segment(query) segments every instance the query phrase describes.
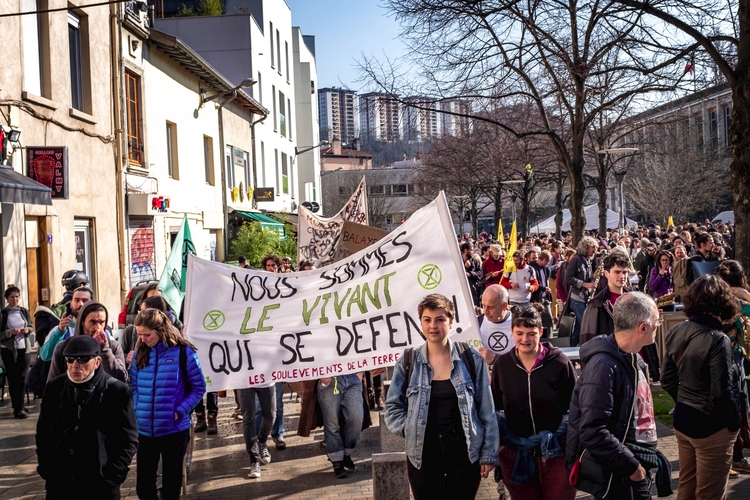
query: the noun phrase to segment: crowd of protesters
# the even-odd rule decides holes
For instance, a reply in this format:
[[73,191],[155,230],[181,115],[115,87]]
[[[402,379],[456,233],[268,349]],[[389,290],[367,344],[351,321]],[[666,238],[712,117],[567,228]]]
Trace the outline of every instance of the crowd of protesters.
[[[467,234],[458,243],[484,347],[477,350],[451,339],[454,303],[438,293],[425,297],[417,311],[426,343],[405,352],[394,369],[387,401],[383,403],[382,370],[306,381],[297,433],[306,437],[315,426],[324,427],[324,448],[337,478],[356,468],[352,455],[362,430],[371,424],[369,409],[385,409],[385,425],[406,440],[408,477],[414,498],[474,498],[481,480],[493,470],[501,499],[574,499],[578,488],[600,498],[650,499],[654,483],[660,496],[671,493],[669,463],[658,449],[650,382],[660,381],[675,402],[674,425],[680,456],[679,498],[724,498],[730,474],[750,473],[739,434],[747,413],[746,364],[750,321],[750,293],[745,272],[734,257],[732,226],[685,224],[664,229],[652,224],[631,231],[591,232],[575,243],[568,234],[520,237],[510,256],[506,247],[484,233],[476,241]],[[182,325],[154,285],[145,293],[133,326],[125,330],[119,343],[106,327],[110,313],[97,301],[85,275],[70,274],[64,302],[44,311],[60,319],[41,336],[37,376],[47,382],[37,425],[38,472],[45,480],[49,499],[73,490],[89,498],[116,498],[137,450],[137,493],[140,499],[178,498],[183,479],[183,464],[192,431],[216,434],[217,393],[208,393],[194,346],[180,334]],[[232,417],[242,421],[250,478],[260,478],[261,466],[270,464],[269,437],[283,451],[284,383],[235,391],[237,407]],[[33,330],[29,312],[19,304],[20,290],[11,284],[5,292],[7,306],[0,315],[0,342],[15,418],[29,418],[22,398]],[[688,318],[666,334],[666,351],[658,354],[654,342],[661,323],[660,311],[682,310]],[[290,259],[271,254],[261,260],[265,272],[297,272]],[[565,323],[571,347],[579,346],[579,368],[549,338],[561,334]],[[310,262],[300,262],[299,273],[315,269]],[[248,268],[247,259],[240,255],[239,267]]]

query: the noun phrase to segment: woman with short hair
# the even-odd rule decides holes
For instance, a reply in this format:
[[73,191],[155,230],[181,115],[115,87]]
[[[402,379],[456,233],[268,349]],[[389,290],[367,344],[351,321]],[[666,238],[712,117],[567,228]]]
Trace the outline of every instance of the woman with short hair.
[[[407,459],[408,477],[415,500],[442,498],[461,499],[474,499],[478,490],[481,477],[486,477],[497,464],[498,430],[485,360],[478,352],[464,344],[466,351],[449,339],[455,313],[453,302],[443,295],[431,293],[418,306],[419,319],[426,342],[400,358],[395,366],[390,388],[387,395],[385,421],[390,431],[405,438]],[[404,362],[410,358],[408,368]],[[472,366],[466,366],[469,358]]]
[[[492,368],[491,384],[495,409],[502,412],[499,417],[500,445],[499,457],[504,485],[514,500],[574,500],[577,490],[569,484],[565,461],[565,451],[567,428],[567,415],[577,376],[573,364],[558,348],[546,342],[540,342],[542,326],[542,305],[534,304],[515,309],[512,320],[512,333],[516,347],[495,359]],[[551,439],[545,439],[548,433],[552,434]]]

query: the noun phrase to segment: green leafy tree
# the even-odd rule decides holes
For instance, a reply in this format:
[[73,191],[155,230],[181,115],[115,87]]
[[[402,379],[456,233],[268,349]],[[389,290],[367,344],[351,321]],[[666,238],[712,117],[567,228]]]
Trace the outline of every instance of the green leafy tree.
[[247,259],[249,264],[254,267],[259,267],[261,259],[269,253],[276,253],[281,257],[288,256],[292,258],[293,264],[296,260],[297,250],[297,242],[293,235],[293,230],[291,224],[285,224],[286,239],[281,239],[277,232],[262,228],[259,222],[246,222],[239,229],[236,238],[230,242],[230,254],[234,260],[240,255],[244,255]]

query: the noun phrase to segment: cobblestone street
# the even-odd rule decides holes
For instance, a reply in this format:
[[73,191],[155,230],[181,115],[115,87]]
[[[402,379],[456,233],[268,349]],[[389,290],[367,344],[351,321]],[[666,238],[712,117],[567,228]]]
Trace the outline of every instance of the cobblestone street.
[[[322,428],[315,429],[309,438],[298,437],[295,432],[301,406],[285,397],[285,425],[288,448],[277,452],[271,443],[272,462],[262,467],[261,479],[248,479],[249,462],[244,446],[241,423],[230,419],[234,403],[231,393],[229,398],[220,398],[219,431],[218,436],[207,436],[204,432],[196,437],[192,468],[188,481],[188,497],[192,499],[337,499],[372,498],[371,454],[379,452],[379,439],[378,416],[374,411],[372,415],[375,426],[364,431],[353,458],[358,467],[344,479],[336,479],[320,444],[323,438]],[[13,419],[7,396],[0,410],[0,499],[44,499],[44,484],[37,474],[34,438],[35,424],[39,409],[39,401],[30,401],[31,417],[26,420]],[[669,427],[659,426],[659,447],[673,463],[673,484],[676,490],[678,476],[677,445]],[[750,499],[750,475],[745,475],[730,481],[728,499]],[[135,499],[135,458],[128,477],[122,489],[122,499]],[[494,484],[490,479],[482,481],[478,499],[498,499]],[[580,493],[579,498],[592,498]]]

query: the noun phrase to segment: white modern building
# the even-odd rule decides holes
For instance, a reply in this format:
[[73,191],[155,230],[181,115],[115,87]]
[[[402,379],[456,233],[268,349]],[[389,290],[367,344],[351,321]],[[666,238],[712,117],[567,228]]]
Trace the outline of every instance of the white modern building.
[[122,35],[124,90],[124,128],[127,132],[127,160],[125,170],[124,238],[129,260],[127,279],[130,286],[159,278],[185,215],[188,220],[196,254],[204,259],[223,260],[226,254],[228,210],[252,210],[252,188],[255,175],[250,161],[253,149],[252,126],[267,114],[266,110],[243,89],[228,80],[178,37],[148,27],[136,17],[126,14]]
[[472,109],[470,101],[461,99],[452,99],[440,102],[439,108],[442,112],[440,114],[440,128],[442,136],[457,136],[471,131],[471,119],[467,116],[471,115]]
[[368,93],[359,96],[360,130],[361,136],[371,140],[384,141],[389,142],[401,139],[401,122],[400,118],[401,106],[397,100],[384,93]]
[[[307,142],[314,140],[318,132],[304,131],[305,127],[315,127],[311,116],[314,98],[299,105],[296,100],[317,87],[314,59],[313,38],[296,33],[292,26],[291,10],[283,0],[253,0],[247,2],[247,13],[220,16],[159,19],[155,21],[156,28],[173,35],[183,41],[233,84],[238,85],[249,77],[258,82],[245,90],[270,112],[268,117],[252,126],[253,146],[250,159],[253,171],[257,174],[253,179],[254,197],[259,210],[277,212],[295,212],[299,203],[310,200],[307,196],[319,196],[319,176],[313,171],[300,174],[299,168],[313,168],[308,162],[295,162],[295,148],[314,145]],[[295,47],[299,49],[299,66],[295,57]],[[306,137],[300,138],[297,133],[303,133]],[[312,189],[305,188],[311,182]],[[298,69],[303,75],[297,76]]]
[[440,113],[438,111],[440,108],[440,103],[425,97],[409,97],[404,99],[402,126],[404,140],[419,142],[429,139],[436,138],[441,135],[441,126],[442,122]]
[[330,142],[335,138],[339,138],[344,145],[352,146],[355,138],[359,138],[359,130],[360,120],[357,93],[351,90],[333,87],[318,89],[318,104],[320,116],[320,128],[322,138]]

